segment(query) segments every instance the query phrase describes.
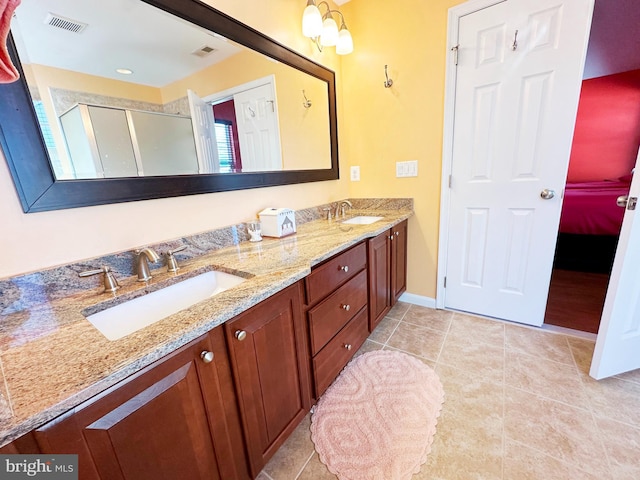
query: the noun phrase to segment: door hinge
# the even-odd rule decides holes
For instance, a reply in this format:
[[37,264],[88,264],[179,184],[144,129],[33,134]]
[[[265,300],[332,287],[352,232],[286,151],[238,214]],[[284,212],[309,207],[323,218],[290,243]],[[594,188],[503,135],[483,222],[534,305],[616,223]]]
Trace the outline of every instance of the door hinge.
[[458,66],[458,58],[459,48],[459,44],[451,48],[451,52],[452,50],[454,54],[454,65]]
[[444,280],[444,288],[448,287],[447,286],[447,278],[445,275]]
[[451,189],[452,187],[452,175],[449,175],[448,180],[448,188]]

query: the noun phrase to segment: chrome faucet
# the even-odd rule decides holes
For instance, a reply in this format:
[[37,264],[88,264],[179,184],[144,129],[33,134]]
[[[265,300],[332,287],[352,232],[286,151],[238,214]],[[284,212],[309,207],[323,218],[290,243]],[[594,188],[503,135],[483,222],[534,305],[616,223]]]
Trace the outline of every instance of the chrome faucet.
[[147,281],[152,278],[149,267],[149,262],[150,260],[153,264],[161,259],[156,252],[149,247],[146,247],[135,251],[137,256],[136,265],[136,269],[138,277],[138,281]]
[[335,214],[335,218],[344,217],[345,217],[345,208],[347,205],[350,209],[351,208],[353,207],[350,201],[346,200],[337,203]]

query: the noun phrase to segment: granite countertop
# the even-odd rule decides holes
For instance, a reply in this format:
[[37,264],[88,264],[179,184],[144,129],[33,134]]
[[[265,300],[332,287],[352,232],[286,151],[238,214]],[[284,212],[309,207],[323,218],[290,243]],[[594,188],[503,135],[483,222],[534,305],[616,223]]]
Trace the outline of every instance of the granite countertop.
[[[0,447],[56,417],[272,295],[308,275],[312,267],[353,245],[378,234],[413,215],[413,209],[401,209],[354,210],[351,215],[366,214],[382,216],[382,220],[369,225],[344,225],[340,221],[314,220],[298,225],[296,234],[278,239],[265,237],[262,242],[238,241],[234,244],[182,262],[179,272],[171,273],[164,268],[155,272],[152,280],[146,283],[137,282],[135,277],[120,278],[121,289],[114,293],[100,293],[101,289],[97,288],[52,300],[45,294],[40,302],[31,298],[26,307],[0,310],[0,365],[3,381],[0,385]],[[85,319],[87,315],[211,269],[225,271],[247,278],[244,282],[211,298],[118,340],[109,341]],[[13,294],[19,298],[21,289],[17,285]]]

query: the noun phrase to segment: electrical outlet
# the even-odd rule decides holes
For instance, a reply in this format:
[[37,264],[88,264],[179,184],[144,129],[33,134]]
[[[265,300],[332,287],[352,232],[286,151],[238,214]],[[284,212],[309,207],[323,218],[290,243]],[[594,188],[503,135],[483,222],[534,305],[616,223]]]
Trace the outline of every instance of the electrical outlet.
[[351,166],[350,171],[350,177],[351,181],[360,181],[360,167],[358,166]]

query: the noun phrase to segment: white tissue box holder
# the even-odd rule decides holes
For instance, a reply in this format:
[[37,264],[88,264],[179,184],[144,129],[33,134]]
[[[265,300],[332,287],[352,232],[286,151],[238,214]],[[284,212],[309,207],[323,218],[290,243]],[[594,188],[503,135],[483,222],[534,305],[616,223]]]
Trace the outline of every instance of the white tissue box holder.
[[295,213],[292,209],[284,208],[268,208],[258,213],[261,223],[262,235],[272,237],[282,237],[296,233]]

